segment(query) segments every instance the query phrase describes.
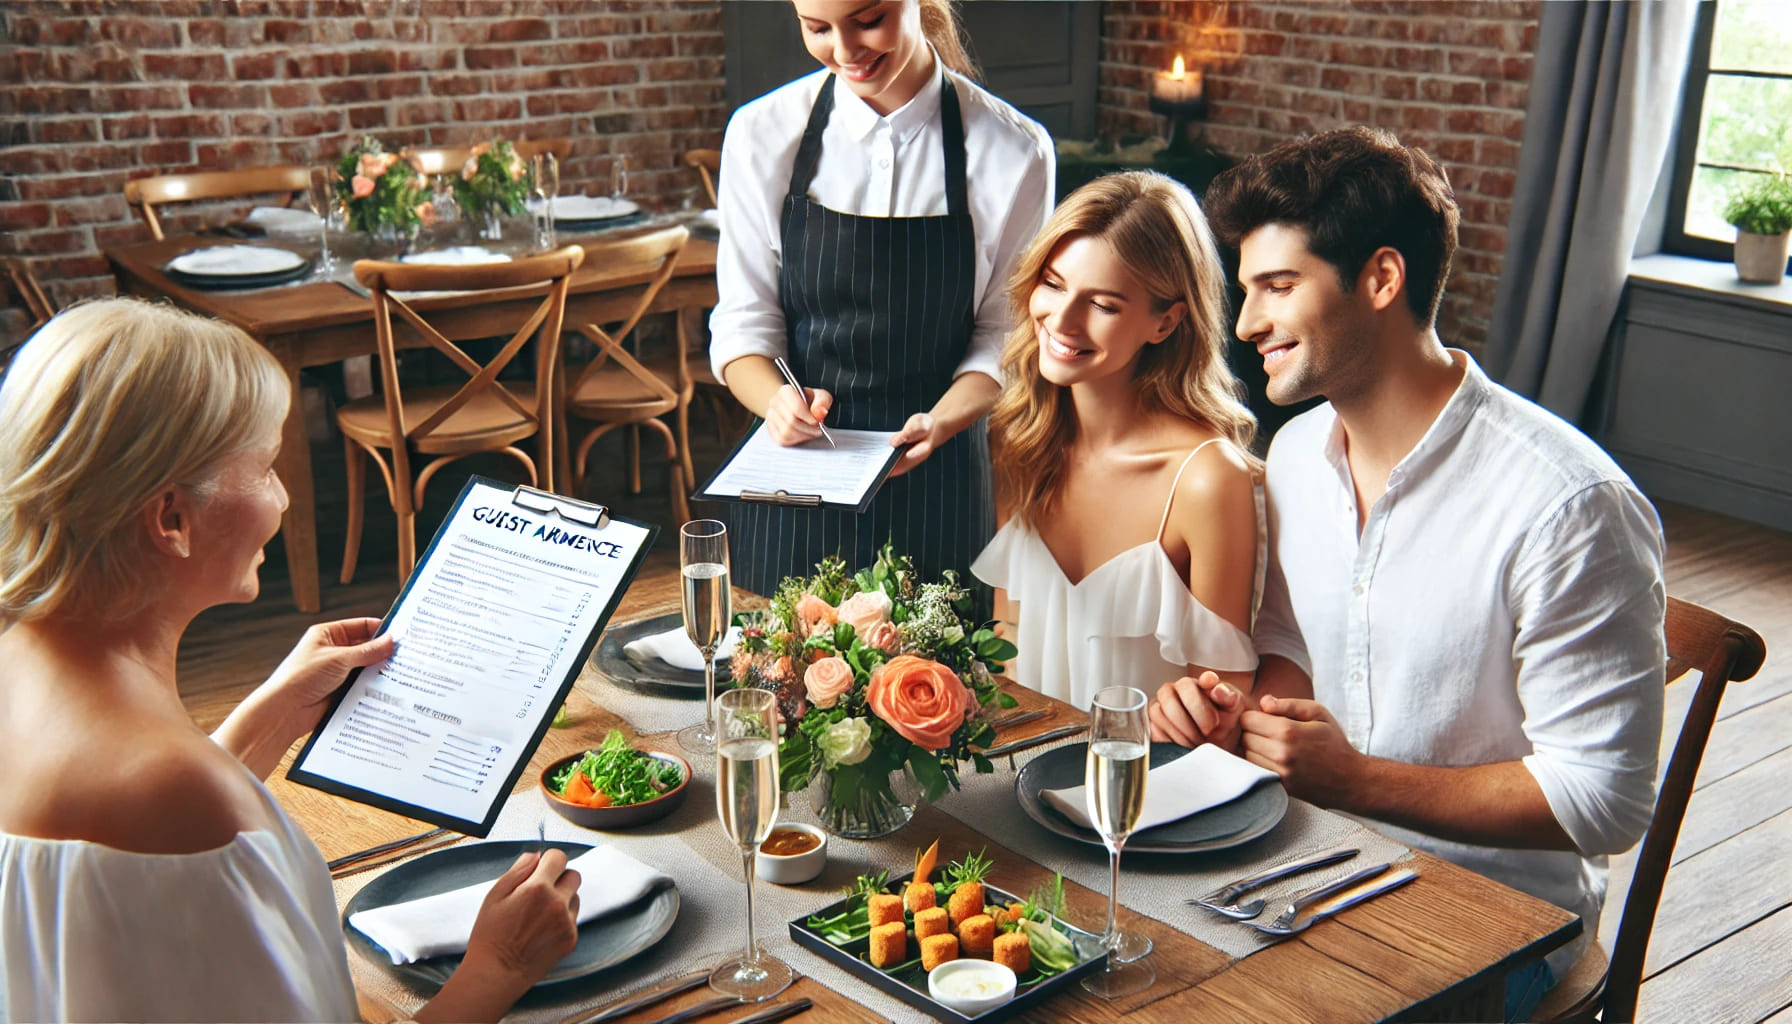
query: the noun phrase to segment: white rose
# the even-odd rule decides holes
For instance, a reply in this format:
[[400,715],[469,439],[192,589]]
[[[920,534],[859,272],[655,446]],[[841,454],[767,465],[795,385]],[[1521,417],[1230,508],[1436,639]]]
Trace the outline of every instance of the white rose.
[[871,730],[868,721],[861,717],[849,717],[830,725],[822,739],[821,746],[824,758],[824,767],[831,768],[838,764],[853,765],[864,761],[870,753]]
[[950,643],[956,643],[963,640],[965,635],[961,626],[957,625],[953,625],[943,628],[940,634],[944,640]]
[[892,609],[892,600],[881,590],[872,590],[858,593],[844,600],[837,609],[838,621],[850,624],[861,639],[865,638],[874,626],[889,619]]

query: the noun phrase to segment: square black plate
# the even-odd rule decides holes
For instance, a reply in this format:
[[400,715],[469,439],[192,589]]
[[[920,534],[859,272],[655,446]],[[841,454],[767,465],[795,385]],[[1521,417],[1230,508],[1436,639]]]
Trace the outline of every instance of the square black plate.
[[[807,926],[810,916],[837,916],[847,908],[848,900],[844,898],[788,923],[792,940],[851,974],[915,1008],[949,1024],[993,1024],[1039,1005],[1077,978],[1100,965],[1106,957],[1102,936],[1054,918],[1070,938],[1083,958],[1076,966],[1046,979],[1019,986],[1012,1001],[970,1018],[933,999],[927,988],[926,974],[918,964],[896,975],[873,966],[862,957],[868,952],[869,938],[861,938],[841,948]],[[1021,900],[1019,895],[986,883],[986,903],[1007,904]],[[912,872],[889,881],[888,888],[898,894],[913,876]]]

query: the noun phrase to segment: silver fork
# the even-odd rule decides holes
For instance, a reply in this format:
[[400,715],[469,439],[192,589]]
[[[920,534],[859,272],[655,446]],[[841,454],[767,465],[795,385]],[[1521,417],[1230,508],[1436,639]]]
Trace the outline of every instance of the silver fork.
[[1386,869],[1387,865],[1369,869],[1327,886],[1289,907],[1267,926],[1250,920],[1242,923],[1270,935],[1284,937],[1300,933],[1319,921],[1401,886],[1417,877],[1417,873],[1410,869],[1403,869],[1387,874],[1362,890],[1305,918],[1297,918],[1299,911],[1319,900],[1331,895]]
[[1355,848],[1342,848],[1295,860],[1278,865],[1258,874],[1231,883],[1205,896],[1184,901],[1191,905],[1202,906],[1234,919],[1244,920],[1256,917],[1263,909],[1265,901],[1260,898],[1241,904],[1237,901],[1247,891],[1291,875],[1339,863],[1356,856],[1360,851]]

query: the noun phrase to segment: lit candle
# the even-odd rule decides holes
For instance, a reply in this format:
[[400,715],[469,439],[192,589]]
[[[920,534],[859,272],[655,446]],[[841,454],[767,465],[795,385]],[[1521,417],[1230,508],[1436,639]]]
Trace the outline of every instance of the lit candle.
[[1171,72],[1159,72],[1155,77],[1152,95],[1161,102],[1172,104],[1183,104],[1201,101],[1202,95],[1202,74],[1201,70],[1187,71],[1183,57],[1179,53],[1175,58]]

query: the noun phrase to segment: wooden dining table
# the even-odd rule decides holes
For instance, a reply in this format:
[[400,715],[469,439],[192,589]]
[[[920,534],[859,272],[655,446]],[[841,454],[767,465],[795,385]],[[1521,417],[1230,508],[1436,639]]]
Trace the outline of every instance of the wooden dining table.
[[[1120,925],[1153,939],[1155,983],[1142,993],[1110,1002],[1090,996],[1072,984],[1024,1018],[1096,1023],[1126,1021],[1184,1024],[1192,1020],[1258,1022],[1500,1019],[1506,974],[1571,941],[1582,929],[1575,915],[1421,851],[1399,866],[1415,869],[1417,880],[1242,959],[1235,959],[1150,915],[1121,906]],[[424,824],[286,782],[284,765],[268,783],[278,799],[316,841],[329,859],[422,831]],[[556,759],[599,744],[610,729],[620,728],[643,749],[672,742],[670,735],[642,735],[601,703],[601,681],[588,665],[565,705],[574,725],[551,730],[518,782],[517,793],[534,787],[541,769]],[[908,828],[886,842],[910,843],[939,836],[942,849],[983,849],[1004,868],[1003,884],[1022,893],[1052,878],[1055,865],[1035,862],[1011,848],[1014,836],[990,836],[934,807],[924,807]],[[617,624],[676,611],[679,601],[677,558],[662,552],[651,556],[611,620]],[[781,998],[809,997],[815,1006],[795,1020],[802,1024],[884,1020],[861,1003],[871,989],[833,988],[803,976]],[[1039,694],[1009,685],[1022,710],[1043,709],[1046,716],[998,736],[1005,743],[1043,736],[1088,721],[1085,713]],[[1065,880],[1071,916],[1091,922],[1104,920],[1108,896]],[[621,1018],[630,1024],[642,1024],[712,996],[703,987]],[[405,1007],[385,1005],[362,994],[367,1020],[391,1020],[410,1012]],[[724,1022],[745,1014],[744,1009],[704,1019]],[[720,829],[712,817],[699,815],[700,827]],[[818,890],[817,909],[837,897]],[[555,1019],[574,1019],[576,1005]]]
[[[371,299],[332,279],[250,290],[211,290],[187,287],[163,272],[169,260],[192,249],[229,242],[228,238],[188,235],[105,248],[120,294],[169,299],[190,310],[238,325],[270,350],[286,372],[292,393],[275,468],[290,497],[281,528],[294,602],[301,611],[319,611],[321,598],[314,475],[300,389],[300,371],[377,352]],[[416,301],[414,307],[429,314],[432,325],[454,340],[509,334],[539,302],[540,290],[514,289],[499,293],[450,296]],[[597,321],[648,284],[651,269],[610,267],[588,260],[570,280],[566,316],[568,326]],[[683,250],[671,279],[658,295],[650,311],[689,313],[716,304],[715,242],[694,236]],[[315,256],[316,243],[285,236],[270,241]],[[404,324],[395,332],[399,347],[422,347],[426,344]],[[563,235],[562,242],[595,241],[599,236]]]

